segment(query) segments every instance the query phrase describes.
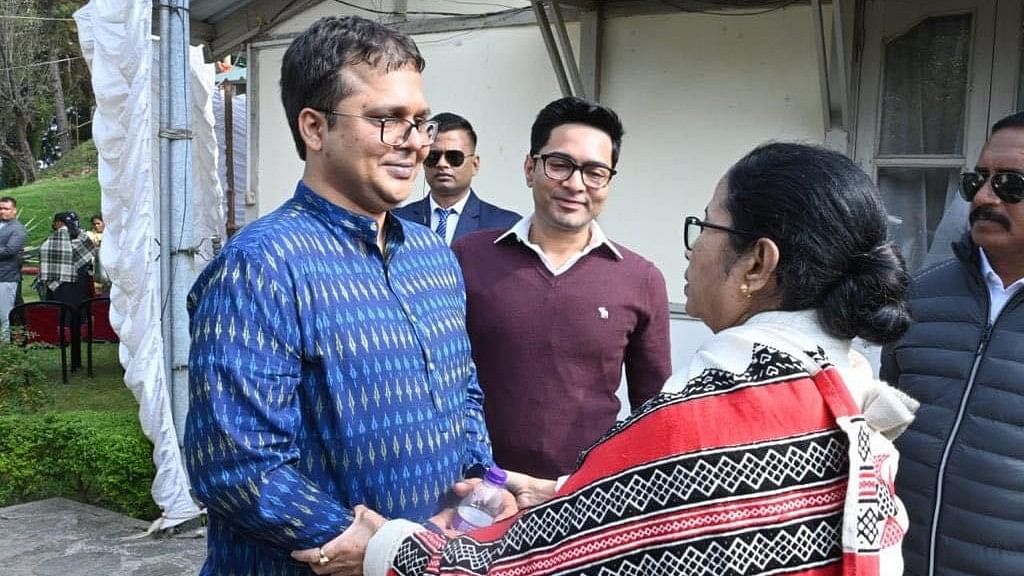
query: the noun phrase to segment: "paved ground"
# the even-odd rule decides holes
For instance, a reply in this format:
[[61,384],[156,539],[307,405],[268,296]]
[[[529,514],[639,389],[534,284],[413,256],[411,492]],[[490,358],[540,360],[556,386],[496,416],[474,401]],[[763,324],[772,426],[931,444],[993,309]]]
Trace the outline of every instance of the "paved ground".
[[138,537],[148,529],[148,523],[99,508],[59,498],[0,508],[0,574],[8,576],[173,576],[197,574],[205,556],[205,533],[202,528],[160,538]]

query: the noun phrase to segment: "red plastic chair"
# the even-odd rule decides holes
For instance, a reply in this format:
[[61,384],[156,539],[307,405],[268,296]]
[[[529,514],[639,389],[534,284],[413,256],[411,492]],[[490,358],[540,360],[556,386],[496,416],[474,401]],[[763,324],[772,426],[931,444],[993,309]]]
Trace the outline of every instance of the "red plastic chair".
[[84,333],[81,339],[86,342],[87,350],[87,376],[93,377],[93,363],[92,346],[93,342],[104,343],[119,343],[119,338],[109,321],[110,297],[101,296],[83,300],[78,309],[78,317],[85,320]]
[[[56,301],[36,301],[22,304],[14,307],[9,314],[9,320],[12,328],[10,341],[23,346],[33,343],[39,343],[59,347],[61,356],[62,382],[68,384],[68,373],[67,350],[71,345],[72,341],[71,327],[75,316],[74,310],[66,304]],[[22,328],[21,332],[12,329],[16,327]]]

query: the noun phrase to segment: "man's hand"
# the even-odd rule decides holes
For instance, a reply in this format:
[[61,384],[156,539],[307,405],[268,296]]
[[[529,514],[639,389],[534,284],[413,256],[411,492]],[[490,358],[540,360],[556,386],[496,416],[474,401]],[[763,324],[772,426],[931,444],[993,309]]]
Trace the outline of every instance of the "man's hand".
[[515,501],[519,508],[528,508],[546,502],[552,498],[556,491],[556,481],[538,478],[517,472],[507,471],[508,479],[505,487],[515,496]]
[[307,563],[315,574],[321,575],[362,576],[363,570],[363,559],[368,542],[385,521],[383,517],[365,506],[357,505],[354,509],[354,520],[350,527],[340,535],[318,548],[293,551],[290,555],[296,560]]

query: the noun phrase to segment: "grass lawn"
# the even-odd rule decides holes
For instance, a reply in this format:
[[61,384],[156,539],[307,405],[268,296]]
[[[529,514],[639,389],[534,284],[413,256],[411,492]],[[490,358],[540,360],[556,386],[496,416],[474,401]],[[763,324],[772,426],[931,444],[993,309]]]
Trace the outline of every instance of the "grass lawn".
[[105,344],[93,344],[93,377],[88,377],[86,371],[86,345],[82,345],[82,357],[83,367],[75,372],[70,372],[66,386],[61,380],[60,351],[55,348],[43,348],[33,349],[29,353],[48,382],[48,387],[53,397],[53,403],[43,411],[52,412],[63,412],[87,410],[110,412],[124,412],[137,413],[138,406],[132,394],[123,382],[123,371],[118,360],[118,344],[103,343]]
[[86,348],[83,343],[82,354],[83,368],[69,374],[69,384],[65,385],[60,382],[60,371],[59,350],[41,350],[38,352],[48,352],[48,363],[44,370],[53,383],[54,400],[51,410],[57,412],[87,410],[137,413],[138,406],[133,395],[123,382],[123,371],[118,359],[118,344],[103,343],[105,344],[93,344],[93,378],[86,375]]

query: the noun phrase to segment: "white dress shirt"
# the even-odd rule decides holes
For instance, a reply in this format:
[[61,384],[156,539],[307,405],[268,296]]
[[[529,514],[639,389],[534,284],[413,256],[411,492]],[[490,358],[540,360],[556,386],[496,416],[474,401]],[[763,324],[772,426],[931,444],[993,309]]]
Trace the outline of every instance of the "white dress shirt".
[[1003,281],[997,273],[993,269],[983,249],[979,247],[981,263],[981,270],[989,291],[990,300],[989,317],[989,324],[994,323],[999,314],[1009,300],[1024,287],[1024,278],[1020,278],[1005,287]]
[[[469,192],[464,197],[449,208],[450,212],[447,219],[447,225],[445,237],[446,244],[451,245],[459,221],[469,197]],[[438,220],[437,208],[443,208],[436,203],[432,195],[429,196],[430,216],[430,228],[435,231],[437,230]]]
[[510,235],[515,235],[520,242],[535,252],[540,258],[545,267],[555,276],[565,273],[579,260],[601,245],[606,245],[611,250],[618,260],[622,260],[623,256],[603,232],[595,219],[590,222],[590,241],[581,251],[573,255],[560,266],[556,268],[547,257],[539,245],[532,243],[529,239],[529,232],[535,215],[531,213],[521,219],[510,229],[496,239],[495,243],[499,242]]

